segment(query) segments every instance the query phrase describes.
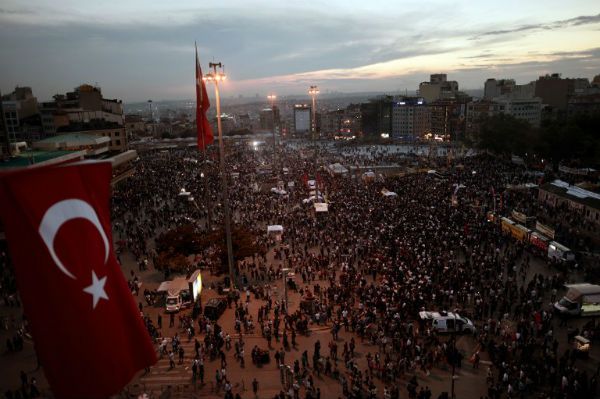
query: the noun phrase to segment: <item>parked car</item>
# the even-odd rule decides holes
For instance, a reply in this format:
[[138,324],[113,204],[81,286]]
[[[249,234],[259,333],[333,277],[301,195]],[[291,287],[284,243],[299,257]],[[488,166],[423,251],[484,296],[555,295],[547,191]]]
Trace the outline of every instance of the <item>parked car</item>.
[[219,318],[224,312],[227,307],[227,302],[226,298],[212,298],[207,301],[204,307],[204,315],[210,319],[214,321],[218,320]]

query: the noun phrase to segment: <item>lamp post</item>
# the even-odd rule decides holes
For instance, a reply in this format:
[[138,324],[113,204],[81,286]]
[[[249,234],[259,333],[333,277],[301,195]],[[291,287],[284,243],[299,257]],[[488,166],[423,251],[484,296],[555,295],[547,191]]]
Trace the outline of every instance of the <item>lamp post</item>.
[[[219,82],[225,81],[226,77],[224,72],[222,63],[216,63],[210,62],[208,68],[213,70],[205,75],[202,80],[214,82],[216,103],[217,123],[219,147],[220,161],[220,168],[222,187],[222,192],[224,209],[225,227],[228,265],[230,278],[230,288],[234,288],[234,274],[233,255],[230,212],[227,176],[225,166],[225,154],[222,133],[222,129],[220,103]],[[216,71],[219,67],[219,72]]]
[[312,121],[311,126],[313,135],[314,151],[315,151],[314,156],[314,160],[315,176],[314,176],[316,184],[317,197],[318,199],[319,190],[317,178],[317,173],[318,169],[317,162],[317,140],[316,117],[316,97],[319,92],[318,86],[312,84],[308,92],[312,98]]
[[310,88],[308,92],[311,96],[312,100],[312,121],[311,125],[313,136],[316,140],[317,136],[316,121],[316,97],[319,93],[319,91],[318,86],[314,85],[309,87]]
[[289,268],[282,268],[283,282],[284,298],[285,314],[289,313],[288,312],[288,302],[287,283],[287,275],[290,270]]
[[454,322],[454,327],[452,333],[452,366],[451,387],[451,399],[455,399],[455,376],[456,354],[456,315],[453,311],[452,313]]
[[277,173],[275,172],[276,168],[276,144],[275,123],[275,112],[274,103],[276,99],[277,98],[275,94],[269,94],[267,97],[270,102],[273,120],[272,130],[273,138],[273,172],[275,176],[278,176],[278,171]]
[[154,121],[152,103],[152,99],[148,100],[150,116],[150,120],[152,133],[152,137],[156,136],[155,135],[155,130]]

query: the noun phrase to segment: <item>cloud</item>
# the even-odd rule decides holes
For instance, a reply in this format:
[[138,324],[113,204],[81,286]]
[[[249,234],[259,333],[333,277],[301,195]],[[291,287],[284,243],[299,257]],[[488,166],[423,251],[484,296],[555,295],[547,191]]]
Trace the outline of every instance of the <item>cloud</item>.
[[585,16],[580,16],[568,19],[545,23],[523,25],[510,29],[489,31],[477,34],[469,38],[471,40],[478,40],[486,37],[504,35],[514,33],[529,31],[552,30],[565,28],[569,27],[600,23],[600,14],[595,15]]

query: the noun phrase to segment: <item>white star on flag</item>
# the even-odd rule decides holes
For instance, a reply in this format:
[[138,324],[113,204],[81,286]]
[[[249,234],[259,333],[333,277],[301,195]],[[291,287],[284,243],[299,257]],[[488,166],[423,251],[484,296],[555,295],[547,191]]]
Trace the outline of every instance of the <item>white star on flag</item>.
[[93,310],[95,308],[100,299],[100,298],[109,299],[105,291],[104,286],[106,282],[107,276],[102,277],[104,278],[98,279],[98,278],[94,271],[92,271],[92,285],[86,287],[83,291],[92,295],[93,297]]

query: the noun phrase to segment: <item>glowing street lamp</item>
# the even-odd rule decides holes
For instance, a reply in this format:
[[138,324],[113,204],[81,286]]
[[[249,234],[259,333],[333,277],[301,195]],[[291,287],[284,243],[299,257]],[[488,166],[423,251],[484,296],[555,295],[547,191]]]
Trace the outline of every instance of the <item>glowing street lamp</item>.
[[316,97],[319,93],[319,91],[318,86],[314,85],[311,85],[309,90],[308,92],[310,96],[311,94],[312,100],[312,129],[315,139],[317,134],[316,129]]
[[276,170],[276,145],[275,124],[275,113],[274,104],[277,97],[275,94],[269,94],[267,97],[270,102],[271,106],[272,115],[273,121],[272,129],[273,139],[273,164],[272,166],[273,172],[276,176],[277,175]]
[[[231,219],[229,201],[227,177],[225,171],[225,154],[222,133],[221,112],[220,105],[219,82],[225,81],[226,77],[222,63],[214,63],[210,62],[208,68],[213,70],[203,76],[203,81],[214,82],[216,105],[217,121],[220,161],[220,169],[222,185],[222,193],[224,209],[226,239],[228,264],[230,277],[230,288],[233,288],[234,284],[233,254],[231,228]],[[217,72],[217,68],[222,69]]]

